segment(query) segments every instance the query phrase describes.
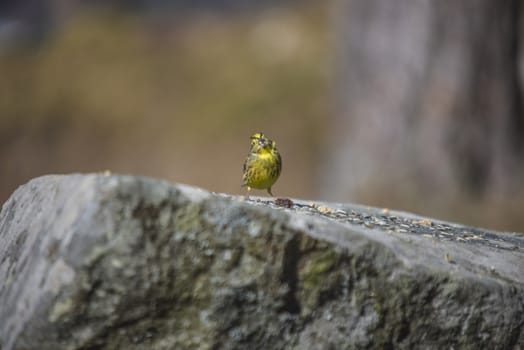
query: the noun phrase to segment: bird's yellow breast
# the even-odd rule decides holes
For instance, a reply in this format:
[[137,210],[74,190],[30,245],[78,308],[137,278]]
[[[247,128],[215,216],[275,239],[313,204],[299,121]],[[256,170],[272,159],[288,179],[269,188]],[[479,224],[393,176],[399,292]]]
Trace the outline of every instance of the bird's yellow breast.
[[277,165],[278,159],[278,155],[270,150],[264,149],[260,151],[253,157],[248,160],[247,165],[248,169],[244,177],[244,180],[247,185],[253,188],[260,189],[265,189],[270,187],[277,181],[279,174],[279,165]]
[[276,157],[276,155],[270,150],[263,149],[258,153],[257,154],[257,158],[263,161],[273,161]]

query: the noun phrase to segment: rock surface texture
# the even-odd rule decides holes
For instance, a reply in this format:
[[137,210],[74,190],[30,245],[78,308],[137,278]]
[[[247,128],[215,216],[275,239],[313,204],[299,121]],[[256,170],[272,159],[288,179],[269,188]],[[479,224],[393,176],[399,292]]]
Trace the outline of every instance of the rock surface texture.
[[404,213],[340,204],[235,197],[209,193],[199,189],[141,177],[93,175],[46,176],[38,178],[19,188],[3,206],[0,216],[0,350],[121,349],[395,349],[524,349],[524,238],[515,234],[499,233],[437,221]]

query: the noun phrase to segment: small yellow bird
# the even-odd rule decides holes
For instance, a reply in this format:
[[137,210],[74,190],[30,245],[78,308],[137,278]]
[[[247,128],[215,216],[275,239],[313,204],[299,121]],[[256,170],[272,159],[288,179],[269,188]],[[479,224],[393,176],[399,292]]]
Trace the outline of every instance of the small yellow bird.
[[282,164],[281,157],[276,147],[276,143],[267,137],[262,133],[255,133],[250,138],[251,141],[250,152],[245,161],[243,168],[243,186],[247,187],[248,195],[252,188],[259,189],[267,189],[268,193],[272,196],[271,188],[277,180],[281,172]]

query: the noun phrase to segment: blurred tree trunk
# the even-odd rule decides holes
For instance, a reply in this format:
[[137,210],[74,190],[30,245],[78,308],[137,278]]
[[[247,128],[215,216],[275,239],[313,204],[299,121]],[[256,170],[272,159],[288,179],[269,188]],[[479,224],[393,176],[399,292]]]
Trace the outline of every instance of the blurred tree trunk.
[[324,166],[329,171],[323,176],[322,195],[329,198],[357,200],[377,205],[396,206],[394,200],[409,198],[414,203],[445,205],[447,201],[463,196],[476,199],[492,195],[503,196],[523,188],[524,178],[522,170],[524,121],[522,113],[522,92],[519,78],[521,1],[467,0],[463,1],[445,0],[340,0],[335,3],[333,13],[336,37],[337,97],[337,111],[332,127],[333,139],[331,157]]

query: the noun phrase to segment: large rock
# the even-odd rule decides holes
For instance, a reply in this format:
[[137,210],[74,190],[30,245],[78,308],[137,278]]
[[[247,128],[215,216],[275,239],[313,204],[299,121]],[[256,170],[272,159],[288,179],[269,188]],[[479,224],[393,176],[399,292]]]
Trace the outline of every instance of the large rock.
[[140,177],[94,175],[42,176],[19,188],[2,208],[0,219],[0,345],[1,350],[24,349],[288,349],[412,348],[519,349],[524,346],[524,239],[516,235],[486,231],[417,217],[403,213],[346,205],[249,199],[209,193],[199,189]]

